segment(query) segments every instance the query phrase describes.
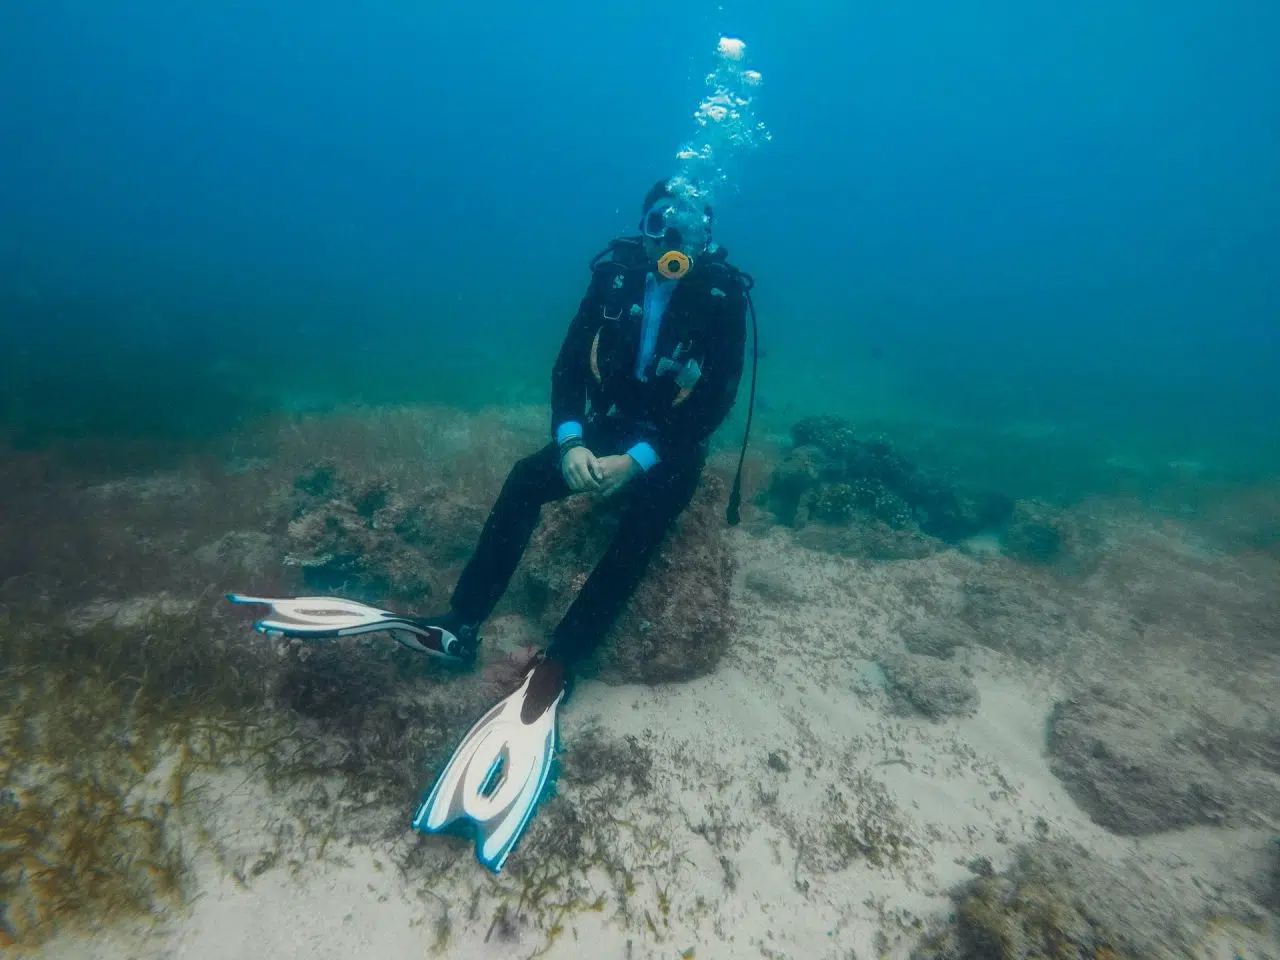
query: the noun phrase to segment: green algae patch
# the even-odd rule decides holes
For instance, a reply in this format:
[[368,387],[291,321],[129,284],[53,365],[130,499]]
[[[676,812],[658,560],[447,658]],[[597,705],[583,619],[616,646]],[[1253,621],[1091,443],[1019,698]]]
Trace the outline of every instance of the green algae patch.
[[241,755],[256,739],[255,709],[265,701],[264,671],[255,668],[253,648],[222,642],[192,615],[157,616],[133,627],[107,621],[62,626],[0,618],[0,940],[18,952],[35,950],[54,934],[67,929],[89,932],[105,920],[156,917],[183,902],[189,886],[188,858],[177,828],[190,799],[187,783],[193,770],[215,757]]

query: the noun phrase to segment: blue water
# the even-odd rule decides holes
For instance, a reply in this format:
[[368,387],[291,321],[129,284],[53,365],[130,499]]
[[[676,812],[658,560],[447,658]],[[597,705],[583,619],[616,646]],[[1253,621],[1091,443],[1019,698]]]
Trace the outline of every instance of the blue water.
[[27,446],[61,436],[212,435],[274,406],[439,401],[469,405],[546,400],[548,368],[586,281],[586,261],[614,235],[634,230],[644,189],[672,171],[721,35],[742,37],[764,81],[756,104],[774,139],[740,159],[717,211],[717,237],[758,281],[766,429],[780,430],[802,412],[832,412],[883,425],[976,473],[1021,470],[1028,489],[1070,472],[1078,495],[1109,486],[1117,470],[1176,462],[1249,483],[1280,472],[1274,417],[1280,386],[1280,75],[1274,68],[1280,5],[1238,2],[892,4],[695,2],[671,9],[639,4],[373,4],[42,0],[0,8],[0,432]]

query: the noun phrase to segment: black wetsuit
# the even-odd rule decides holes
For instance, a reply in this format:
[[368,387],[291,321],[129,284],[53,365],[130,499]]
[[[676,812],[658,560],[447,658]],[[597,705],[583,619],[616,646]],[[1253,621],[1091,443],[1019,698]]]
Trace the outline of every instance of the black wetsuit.
[[636,377],[649,264],[638,239],[618,239],[593,262],[590,285],[571,324],[552,372],[552,443],[515,464],[486,523],[475,552],[461,576],[451,600],[454,614],[475,625],[487,617],[503,594],[538,522],[541,505],[571,494],[560,468],[561,450],[555,435],[566,424],[580,424],[583,444],[598,457],[631,451],[644,444],[657,459],[620,494],[628,500],[615,538],[553,634],[548,654],[570,663],[590,654],[616,619],[670,525],[691,500],[705,462],[708,438],[726,417],[735,400],[743,368],[746,337],[747,286],[720,249],[705,254],[676,287],[665,310],[645,382]]

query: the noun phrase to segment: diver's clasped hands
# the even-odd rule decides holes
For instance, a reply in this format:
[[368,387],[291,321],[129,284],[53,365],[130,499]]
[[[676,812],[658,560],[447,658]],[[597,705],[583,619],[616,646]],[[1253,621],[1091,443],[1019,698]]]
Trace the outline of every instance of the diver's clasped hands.
[[598,471],[601,475],[599,493],[604,496],[611,496],[620,490],[642,471],[639,463],[627,453],[603,457],[596,460]]
[[566,451],[561,458],[561,471],[568,485],[573,492],[579,492],[598,489],[601,474],[599,460],[584,446],[579,445]]
[[565,480],[573,492],[590,492],[611,497],[642,471],[638,462],[628,454],[608,456],[598,458],[584,446],[577,446],[567,451],[562,457],[561,468]]

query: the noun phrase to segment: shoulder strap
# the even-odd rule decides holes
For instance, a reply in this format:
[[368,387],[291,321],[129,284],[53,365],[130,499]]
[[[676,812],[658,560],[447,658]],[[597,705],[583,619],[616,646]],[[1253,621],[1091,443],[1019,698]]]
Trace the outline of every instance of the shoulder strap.
[[702,257],[700,262],[709,275],[714,275],[717,282],[738,282],[745,296],[754,286],[754,279],[748,274],[729,262],[727,249],[717,244]]
[[600,267],[608,263],[614,263],[627,268],[631,268],[643,265],[644,257],[642,242],[639,237],[619,237],[610,242],[608,246],[593,257],[589,263],[589,269],[593,272]]

